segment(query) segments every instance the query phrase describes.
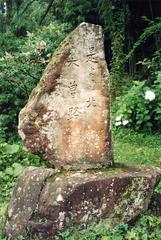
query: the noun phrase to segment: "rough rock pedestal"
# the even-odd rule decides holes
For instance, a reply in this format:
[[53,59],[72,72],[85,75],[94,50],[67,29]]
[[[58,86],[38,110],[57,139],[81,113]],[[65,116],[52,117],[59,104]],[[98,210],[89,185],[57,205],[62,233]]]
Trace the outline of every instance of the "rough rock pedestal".
[[110,169],[105,171],[92,171],[83,172],[77,171],[57,172],[52,169],[32,168],[27,168],[18,179],[17,184],[14,190],[8,209],[8,215],[4,230],[6,236],[11,235],[15,240],[18,235],[24,235],[26,240],[29,232],[34,236],[31,238],[35,240],[40,239],[46,239],[53,240],[55,235],[60,231],[71,226],[75,227],[82,224],[86,226],[91,224],[95,224],[104,219],[110,219],[114,223],[118,223],[122,221],[127,222],[135,219],[139,214],[144,212],[147,208],[156,185],[161,177],[161,169],[157,168],[147,167],[142,165],[142,166],[115,169],[115,173],[110,173]]
[[100,26],[86,23],[82,23],[65,39],[54,54],[41,79],[37,86],[32,92],[27,104],[20,113],[19,120],[19,133],[26,147],[34,153],[41,153],[46,161],[52,166],[56,168],[73,169],[79,169],[96,168],[110,165],[112,158],[110,119],[109,92],[108,85],[109,84],[107,68],[104,53],[104,45],[102,29]]

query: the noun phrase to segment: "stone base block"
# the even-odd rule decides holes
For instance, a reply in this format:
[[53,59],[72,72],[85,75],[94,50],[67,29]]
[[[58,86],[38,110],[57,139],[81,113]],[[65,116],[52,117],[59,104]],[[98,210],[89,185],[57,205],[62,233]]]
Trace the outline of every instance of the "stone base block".
[[8,207],[7,218],[4,228],[5,237],[11,235],[13,239],[20,235],[24,235],[27,240],[28,231],[33,234],[33,239],[53,239],[56,234],[69,226],[76,226],[81,224],[88,225],[98,222],[103,219],[112,219],[112,221],[117,223],[121,221],[127,222],[132,220],[147,209],[154,189],[161,177],[161,169],[143,166],[135,166],[131,167],[126,167],[116,168],[115,171],[109,169],[101,171],[71,172],[73,171],[63,172],[59,172],[52,169],[47,169],[30,167],[25,170],[18,179],[16,186],[13,192],[11,200]]

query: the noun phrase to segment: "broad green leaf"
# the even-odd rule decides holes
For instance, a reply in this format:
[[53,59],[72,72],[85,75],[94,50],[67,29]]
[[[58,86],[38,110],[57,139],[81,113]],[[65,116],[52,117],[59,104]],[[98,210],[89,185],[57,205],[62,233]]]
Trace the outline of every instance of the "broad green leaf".
[[13,176],[13,168],[11,167],[9,167],[5,169],[5,174]]
[[13,154],[18,152],[19,150],[19,145],[15,144],[9,145],[11,144],[7,144],[4,148],[4,149],[7,154]]
[[15,163],[12,165],[13,169],[13,176],[16,177],[24,170],[24,168],[21,164],[17,163]]

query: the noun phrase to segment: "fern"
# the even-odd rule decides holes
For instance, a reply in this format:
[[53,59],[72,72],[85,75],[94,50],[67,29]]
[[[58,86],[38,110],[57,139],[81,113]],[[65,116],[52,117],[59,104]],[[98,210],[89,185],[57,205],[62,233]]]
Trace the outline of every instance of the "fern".
[[130,51],[126,56],[124,61],[126,62],[132,55],[137,48],[144,43],[147,39],[148,38],[153,35],[157,33],[161,34],[161,18],[156,19],[160,21],[159,22],[155,21],[152,23],[153,24],[147,27],[139,38],[133,46],[133,47]]

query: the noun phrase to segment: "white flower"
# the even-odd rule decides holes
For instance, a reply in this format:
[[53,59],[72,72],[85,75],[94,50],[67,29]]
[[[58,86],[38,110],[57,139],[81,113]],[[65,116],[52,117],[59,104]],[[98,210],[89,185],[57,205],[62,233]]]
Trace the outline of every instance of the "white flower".
[[29,37],[33,37],[34,35],[34,34],[28,31],[27,32],[27,36]]
[[40,40],[39,46],[43,48],[45,47],[47,43],[46,42],[42,40],[41,42]]
[[148,89],[145,93],[145,99],[151,101],[155,99],[155,93],[153,91],[149,90]]
[[122,124],[124,125],[124,126],[128,124],[130,122],[127,120],[123,120]]
[[30,54],[29,50],[28,52],[22,52],[22,55],[25,56],[29,56]]
[[117,121],[116,123],[115,121],[115,126],[120,126],[121,125],[121,121]]
[[116,121],[120,121],[122,117],[122,115],[116,117]]
[[45,50],[45,48],[47,44],[46,42],[42,40],[43,41],[40,41],[36,48],[36,51],[42,51],[44,48]]

